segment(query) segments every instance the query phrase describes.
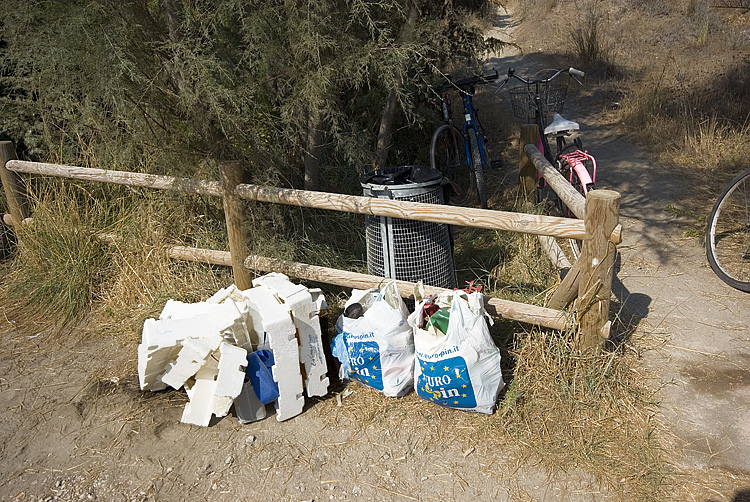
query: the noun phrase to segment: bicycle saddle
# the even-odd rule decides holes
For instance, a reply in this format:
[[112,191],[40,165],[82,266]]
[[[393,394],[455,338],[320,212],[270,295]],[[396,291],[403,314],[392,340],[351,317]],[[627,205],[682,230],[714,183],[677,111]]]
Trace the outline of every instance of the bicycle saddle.
[[547,135],[564,133],[570,131],[579,130],[580,127],[578,123],[566,119],[559,114],[554,112],[552,121],[545,129],[543,134]]

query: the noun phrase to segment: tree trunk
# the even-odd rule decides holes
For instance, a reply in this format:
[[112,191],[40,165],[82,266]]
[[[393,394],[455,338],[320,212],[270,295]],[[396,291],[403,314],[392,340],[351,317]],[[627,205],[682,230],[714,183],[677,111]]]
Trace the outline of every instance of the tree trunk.
[[309,109],[307,116],[307,121],[306,142],[304,158],[304,189],[309,190],[316,191],[320,190],[320,173],[323,137],[322,123],[317,112]]
[[[401,87],[402,83],[400,76],[399,76],[393,89],[389,92],[381,119],[374,155],[374,168],[379,169],[384,168],[387,161],[388,154],[391,144],[391,136],[393,120],[397,109],[397,89]],[[417,0],[409,1],[409,11],[407,15],[406,23],[403,27],[399,38],[403,39],[415,24],[419,17],[419,10],[417,4]]]

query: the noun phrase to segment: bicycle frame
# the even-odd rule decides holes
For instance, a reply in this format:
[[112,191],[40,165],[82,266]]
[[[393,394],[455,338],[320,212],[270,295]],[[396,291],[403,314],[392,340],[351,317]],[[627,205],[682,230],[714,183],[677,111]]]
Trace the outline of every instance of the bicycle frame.
[[[574,174],[578,177],[584,192],[584,196],[588,195],[589,187],[595,183],[596,175],[596,159],[586,151],[576,150],[574,152],[558,155],[562,160],[570,166],[569,181],[572,185],[574,180],[573,178]],[[584,164],[585,160],[591,160],[593,168],[591,176],[588,171]]]
[[470,89],[470,92],[462,92],[462,98],[464,113],[464,122],[462,132],[464,137],[465,153],[467,160],[469,166],[473,168],[468,139],[468,131],[471,126],[477,133],[477,142],[482,166],[486,166],[487,160],[484,145],[484,137],[483,130],[479,121],[477,111],[473,104],[472,96],[475,89]]

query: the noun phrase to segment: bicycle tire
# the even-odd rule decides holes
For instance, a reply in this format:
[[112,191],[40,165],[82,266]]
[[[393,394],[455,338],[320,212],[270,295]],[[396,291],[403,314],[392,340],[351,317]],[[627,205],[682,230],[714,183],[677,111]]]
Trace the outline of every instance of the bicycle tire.
[[430,150],[430,164],[432,168],[440,171],[448,181],[451,188],[447,202],[452,205],[465,206],[473,189],[473,177],[466,159],[463,136],[456,127],[446,123],[439,126],[433,134]]
[[741,291],[750,292],[750,168],[740,173],[727,185],[719,196],[710,214],[706,231],[706,252],[709,263],[714,272],[727,284]]
[[471,169],[476,183],[476,188],[480,206],[483,210],[487,208],[488,202],[486,182],[483,164],[482,163],[476,131],[472,128],[468,129],[470,154],[472,161]]

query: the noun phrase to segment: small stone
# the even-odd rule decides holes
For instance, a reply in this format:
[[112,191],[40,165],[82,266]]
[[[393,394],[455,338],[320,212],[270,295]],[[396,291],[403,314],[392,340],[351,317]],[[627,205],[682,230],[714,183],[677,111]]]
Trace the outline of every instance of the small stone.
[[231,455],[230,455],[225,459],[224,463],[227,465],[231,464],[234,460],[233,456]]

